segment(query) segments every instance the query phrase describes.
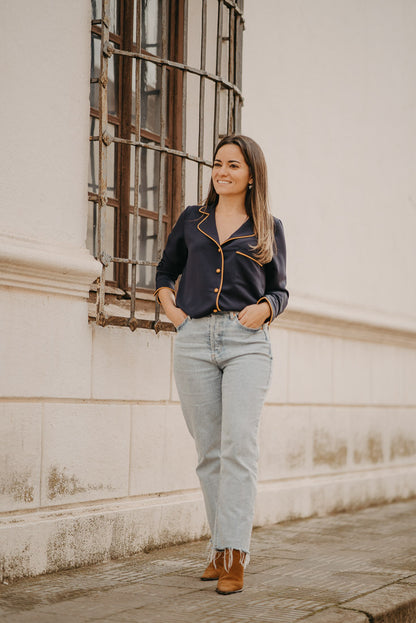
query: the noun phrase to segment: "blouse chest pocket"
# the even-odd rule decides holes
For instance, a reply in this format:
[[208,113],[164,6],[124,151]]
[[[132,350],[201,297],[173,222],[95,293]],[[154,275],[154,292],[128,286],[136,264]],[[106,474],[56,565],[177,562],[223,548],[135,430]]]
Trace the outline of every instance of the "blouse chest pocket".
[[249,292],[251,297],[257,299],[264,295],[265,291],[265,271],[263,265],[255,258],[251,255],[250,250],[240,249],[233,251],[229,266],[231,270],[232,279],[234,286],[241,286],[247,292]]
[[247,254],[240,251],[236,251],[236,255],[237,254],[246,258],[254,262],[260,267],[262,268],[263,266],[258,260],[251,256]]

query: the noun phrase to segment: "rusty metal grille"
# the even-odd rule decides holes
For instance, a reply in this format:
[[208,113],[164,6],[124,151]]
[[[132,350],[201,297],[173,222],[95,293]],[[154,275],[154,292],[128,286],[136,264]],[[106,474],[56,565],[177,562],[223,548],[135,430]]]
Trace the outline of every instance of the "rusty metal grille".
[[[91,76],[91,82],[98,91],[98,122],[90,126],[99,130],[90,136],[90,141],[98,146],[98,166],[93,175],[97,183],[89,194],[89,201],[96,205],[92,252],[102,265],[102,274],[97,283],[95,320],[98,325],[128,326],[133,332],[137,327],[159,330],[174,330],[170,323],[161,322],[159,305],[155,302],[151,320],[137,314],[137,302],[141,291],[137,280],[138,270],[149,270],[153,272],[162,254],[168,231],[187,203],[202,202],[212,166],[211,158],[214,147],[220,137],[230,133],[240,131],[242,99],[241,86],[241,61],[243,22],[243,0],[181,0],[180,15],[183,38],[182,63],[169,57],[169,48],[172,8],[169,0],[157,0],[161,45],[157,56],[142,47],[142,24],[143,14],[151,0],[134,0],[135,44],[131,50],[122,49],[116,36],[111,36],[118,9],[116,0],[102,0],[100,19],[92,19],[92,32],[97,40],[97,27],[100,33],[100,58],[99,75]],[[115,243],[112,251],[108,249],[108,233],[113,228],[108,216],[113,175],[109,168],[109,149],[133,149],[131,187],[133,202],[129,216],[129,250],[125,257],[117,256]],[[134,133],[122,131],[122,124],[115,132],[109,105],[109,65],[122,58],[131,58],[135,89],[133,93],[133,121]],[[140,204],[141,159],[146,151],[158,158],[159,172],[153,210],[154,235],[157,251],[157,259],[141,259],[140,246],[145,243],[139,232],[139,220],[147,213]],[[158,110],[154,106],[151,112],[157,113],[159,134],[157,141],[143,133],[141,113],[145,98],[142,88],[141,73],[151,67],[159,73]],[[130,298],[129,313],[119,314],[109,313],[106,304],[106,285],[121,265],[127,265],[129,280],[123,299]],[[166,212],[167,191],[172,192],[172,169],[176,170],[174,185],[180,180],[180,191],[176,190],[180,205],[175,207],[169,221]],[[172,110],[180,110],[181,119],[175,118],[181,133],[174,146],[169,140],[168,127],[172,127]],[[179,75],[180,90],[176,89],[173,97],[180,98],[175,109],[170,106],[172,71]]]

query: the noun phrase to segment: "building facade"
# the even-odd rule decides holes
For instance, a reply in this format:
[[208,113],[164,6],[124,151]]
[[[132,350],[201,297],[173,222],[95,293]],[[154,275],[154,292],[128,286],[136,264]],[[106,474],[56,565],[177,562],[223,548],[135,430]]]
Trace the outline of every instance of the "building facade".
[[218,137],[240,129],[263,145],[269,167],[272,208],[286,228],[290,306],[271,326],[275,370],[261,422],[259,480],[255,526],[407,498],[416,494],[416,300],[415,278],[416,184],[413,170],[416,159],[416,7],[412,0],[269,0],[238,2],[212,0],[164,1],[118,2],[97,3],[42,0],[35,5],[4,0],[0,8],[3,53],[0,242],[0,443],[0,554],[2,578],[36,574],[128,555],[146,548],[204,537],[208,531],[195,468],[195,450],[182,418],[171,367],[174,334],[152,301],[152,279],[162,244],[183,205],[201,200],[206,192],[213,145]]

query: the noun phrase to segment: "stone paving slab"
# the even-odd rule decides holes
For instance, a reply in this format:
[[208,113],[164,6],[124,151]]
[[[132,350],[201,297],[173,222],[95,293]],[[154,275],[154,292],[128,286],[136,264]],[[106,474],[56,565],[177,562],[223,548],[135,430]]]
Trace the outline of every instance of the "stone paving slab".
[[200,582],[199,577],[205,565],[206,542],[196,542],[140,554],[123,560],[111,561],[93,566],[34,578],[28,578],[0,585],[0,621],[7,623],[85,623],[89,622],[112,623],[196,622],[201,623],[269,623],[416,623],[416,499],[404,502],[325,517],[287,522],[255,530],[252,542],[252,560],[246,572],[244,592],[223,597],[215,592],[216,582]]

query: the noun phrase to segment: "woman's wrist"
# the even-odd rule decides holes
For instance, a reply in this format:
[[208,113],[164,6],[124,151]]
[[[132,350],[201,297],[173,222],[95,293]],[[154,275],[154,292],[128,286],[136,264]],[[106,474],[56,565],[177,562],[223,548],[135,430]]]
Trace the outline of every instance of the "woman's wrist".
[[169,311],[175,309],[176,307],[175,294],[170,288],[164,287],[158,291],[158,299],[164,310],[168,316]]
[[174,307],[176,308],[170,312],[172,313],[168,314],[166,314],[174,326],[177,327],[184,321],[187,316],[187,314],[180,308],[178,307]]
[[271,313],[269,304],[265,301],[264,300],[259,303],[257,303],[257,306],[262,309],[263,312],[264,310],[264,322],[265,322],[270,319]]
[[186,318],[187,314],[179,307],[176,304],[174,293],[170,288],[161,288],[158,293],[159,300],[168,319],[177,327]]

